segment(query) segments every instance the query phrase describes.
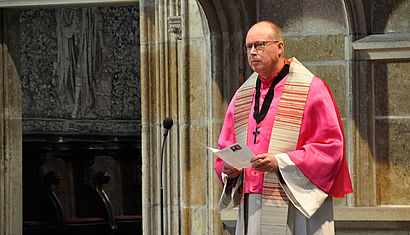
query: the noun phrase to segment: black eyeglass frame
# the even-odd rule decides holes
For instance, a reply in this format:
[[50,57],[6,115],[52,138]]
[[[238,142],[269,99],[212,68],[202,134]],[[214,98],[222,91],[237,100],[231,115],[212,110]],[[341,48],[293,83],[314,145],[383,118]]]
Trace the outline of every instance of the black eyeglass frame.
[[250,53],[253,47],[259,52],[264,50],[269,43],[277,43],[282,42],[277,40],[273,40],[271,41],[262,41],[256,42],[252,44],[249,44],[245,45],[244,50],[245,53]]

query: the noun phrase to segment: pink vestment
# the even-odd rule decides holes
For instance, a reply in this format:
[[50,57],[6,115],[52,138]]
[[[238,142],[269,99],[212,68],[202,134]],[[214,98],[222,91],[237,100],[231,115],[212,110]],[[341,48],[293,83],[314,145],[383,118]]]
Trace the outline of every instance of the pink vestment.
[[[297,147],[295,151],[287,152],[290,158],[311,182],[330,196],[341,197],[353,191],[344,152],[344,141],[343,130],[337,108],[332,95],[326,84],[319,77],[314,77],[308,94]],[[258,125],[253,117],[254,104],[255,100],[253,101],[251,110],[248,121],[247,145],[255,155],[267,153],[276,112],[287,77],[287,76],[278,83],[274,89],[274,96],[268,112],[264,119]],[[234,108],[237,93],[236,92],[228,108],[225,119],[218,142],[219,148],[224,148],[237,142],[235,135],[234,122]],[[244,193],[262,193],[264,172],[257,172],[254,168],[245,168]],[[268,91],[274,77],[262,81],[261,85],[260,108]],[[215,169],[222,183],[221,175],[224,161],[217,157],[215,164]],[[253,131],[255,130],[256,124],[260,133],[257,136],[255,144]]]

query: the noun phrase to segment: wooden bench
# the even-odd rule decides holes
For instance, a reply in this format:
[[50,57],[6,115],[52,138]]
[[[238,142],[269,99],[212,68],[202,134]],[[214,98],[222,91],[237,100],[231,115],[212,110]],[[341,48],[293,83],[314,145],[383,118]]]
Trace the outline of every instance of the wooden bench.
[[31,207],[25,210],[23,222],[23,235],[34,235],[61,234],[65,234],[66,230],[64,224],[64,220],[63,209],[59,200],[52,187],[59,184],[61,180],[61,177],[57,171],[50,171],[44,175],[42,184],[33,188],[32,192],[28,192],[30,196],[29,200],[31,200],[30,206]]

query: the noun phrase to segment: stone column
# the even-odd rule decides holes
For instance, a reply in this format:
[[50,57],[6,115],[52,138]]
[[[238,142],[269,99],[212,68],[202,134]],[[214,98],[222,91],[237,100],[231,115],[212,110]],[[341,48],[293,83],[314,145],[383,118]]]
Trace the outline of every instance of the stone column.
[[0,74],[0,234],[10,234],[17,235],[22,233],[22,136],[21,103],[21,81],[16,67],[18,63],[18,39],[18,24],[19,20],[17,12],[9,10],[0,10]]
[[144,234],[157,234],[161,233],[160,188],[160,155],[163,129],[162,120],[169,115],[175,120],[165,147],[164,164],[164,234],[223,234],[223,227],[219,214],[215,209],[221,190],[221,186],[213,168],[215,159],[201,144],[216,147],[219,134],[229,102],[235,91],[251,72],[247,65],[246,56],[242,50],[246,32],[251,23],[247,9],[253,9],[254,4],[228,0],[140,0],[141,64],[142,140],[143,170],[143,226]]
[[[143,171],[143,228],[144,234],[160,234],[163,228],[164,234],[214,234],[212,226],[215,214],[213,207],[215,200],[213,196],[215,179],[213,172],[213,164],[214,158],[201,144],[216,146],[216,142],[210,134],[212,123],[211,112],[212,98],[210,75],[210,44],[208,26],[206,19],[196,0],[147,1],[141,0],[140,3],[141,61],[142,145]],[[164,129],[161,123],[165,117],[171,117],[174,121],[174,125],[171,129],[165,145],[163,164],[163,177],[164,181],[163,198],[163,213],[161,221],[161,183],[160,164],[161,147]],[[219,224],[220,231],[223,226]]]

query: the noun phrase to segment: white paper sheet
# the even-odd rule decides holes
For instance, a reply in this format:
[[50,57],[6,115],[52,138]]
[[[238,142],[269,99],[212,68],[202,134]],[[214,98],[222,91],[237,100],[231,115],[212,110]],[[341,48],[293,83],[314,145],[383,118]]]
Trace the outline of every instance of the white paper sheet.
[[206,147],[219,157],[234,167],[239,169],[242,168],[246,168],[251,167],[251,165],[250,160],[255,156],[253,152],[244,144],[237,143],[220,150],[214,148],[208,147]]

